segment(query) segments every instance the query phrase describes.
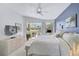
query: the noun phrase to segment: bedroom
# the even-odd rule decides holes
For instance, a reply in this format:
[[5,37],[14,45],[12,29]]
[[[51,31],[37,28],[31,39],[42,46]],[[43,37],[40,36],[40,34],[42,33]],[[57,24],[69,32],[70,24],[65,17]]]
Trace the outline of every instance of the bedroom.
[[78,44],[79,38],[79,19],[78,21],[79,17],[79,3],[3,3],[1,4],[0,2],[0,56],[74,56],[79,55],[79,42]]

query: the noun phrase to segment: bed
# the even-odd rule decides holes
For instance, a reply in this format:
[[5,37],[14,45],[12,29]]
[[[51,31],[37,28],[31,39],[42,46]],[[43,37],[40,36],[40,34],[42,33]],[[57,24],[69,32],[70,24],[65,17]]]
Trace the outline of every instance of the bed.
[[[27,43],[27,45],[31,46],[30,47],[28,51],[28,55],[33,56],[69,56],[70,47],[60,38],[57,38],[56,35],[43,35],[36,37],[29,40],[28,42],[30,42],[30,44]],[[69,34],[68,36],[68,32],[65,36],[64,34],[65,38],[64,36],[65,40],[67,39],[68,42],[72,42],[69,44],[73,45],[71,43],[74,41],[70,40],[73,38],[69,38],[73,35]],[[66,37],[69,36],[68,38]]]
[[[40,37],[35,38],[34,42],[32,43],[30,48],[29,51],[29,55],[37,55],[42,56],[46,55],[44,56],[53,55],[58,55],[56,56],[60,55],[59,52],[60,52],[59,49],[59,40],[54,37],[53,36],[53,40],[52,37],[44,35],[42,36],[38,36]],[[55,40],[54,41],[54,39],[55,39]],[[52,49],[53,49],[53,50],[52,51]]]

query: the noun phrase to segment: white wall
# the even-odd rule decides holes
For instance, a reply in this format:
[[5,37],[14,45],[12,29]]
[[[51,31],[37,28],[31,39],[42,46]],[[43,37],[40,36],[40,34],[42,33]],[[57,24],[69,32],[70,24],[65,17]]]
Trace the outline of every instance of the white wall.
[[[15,23],[18,23],[22,24],[22,28],[23,26],[23,17],[20,15],[11,10],[5,6],[1,5],[0,6],[0,36],[5,36],[4,29],[5,25],[15,25]],[[23,27],[21,33],[23,36]]]

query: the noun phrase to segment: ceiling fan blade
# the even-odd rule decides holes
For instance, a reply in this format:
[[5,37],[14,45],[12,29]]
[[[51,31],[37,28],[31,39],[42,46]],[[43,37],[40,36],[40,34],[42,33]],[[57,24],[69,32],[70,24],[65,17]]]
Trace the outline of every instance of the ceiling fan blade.
[[48,13],[48,11],[42,10],[42,12],[47,13]]
[[38,13],[42,16],[44,16],[43,13]]

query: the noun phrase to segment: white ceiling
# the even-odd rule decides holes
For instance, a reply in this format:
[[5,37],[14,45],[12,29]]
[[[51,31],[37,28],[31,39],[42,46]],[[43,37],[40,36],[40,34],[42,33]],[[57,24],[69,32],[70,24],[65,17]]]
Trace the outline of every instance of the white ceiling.
[[42,3],[41,6],[43,12],[44,10],[43,15],[43,16],[40,15],[36,13],[36,10],[38,6],[38,3],[17,3],[11,4],[12,3],[8,4],[4,4],[12,10],[22,15],[23,16],[27,16],[36,18],[45,19],[56,19],[56,17],[60,15],[70,4],[71,3]]

